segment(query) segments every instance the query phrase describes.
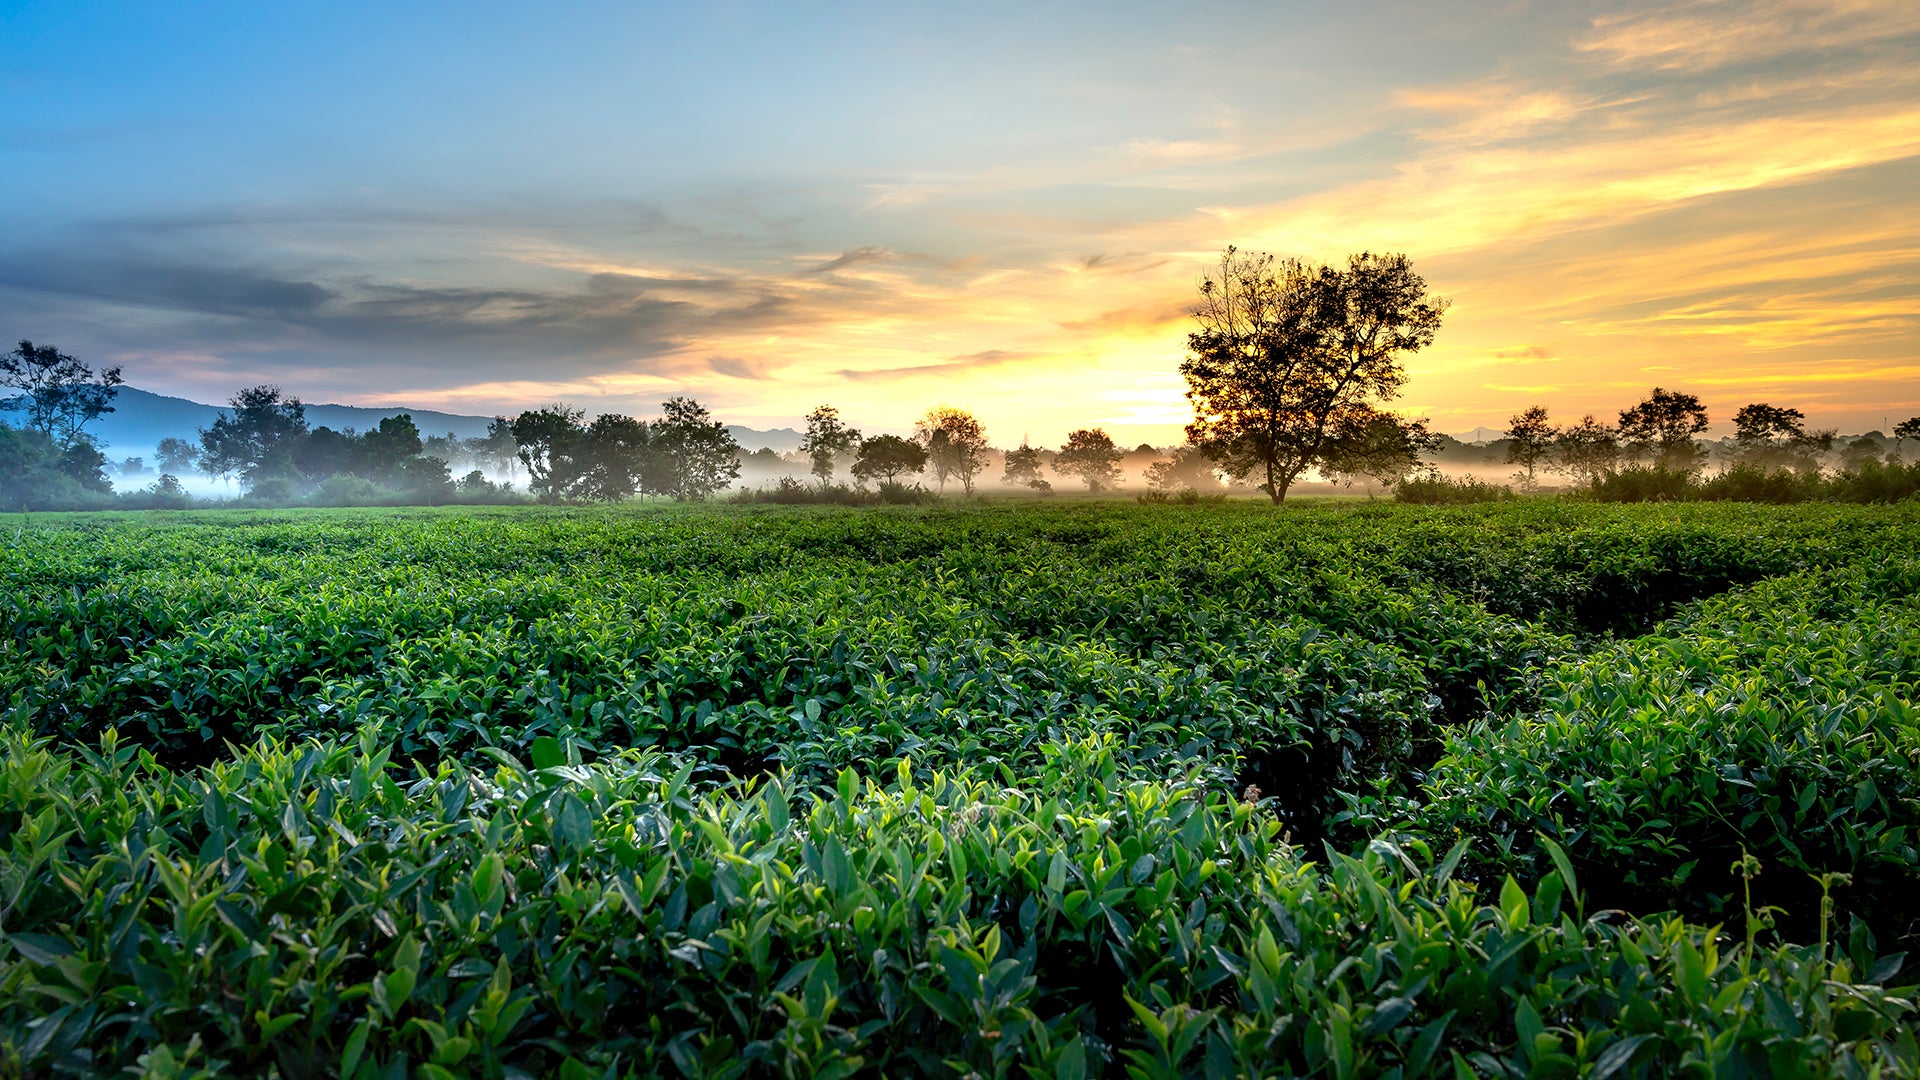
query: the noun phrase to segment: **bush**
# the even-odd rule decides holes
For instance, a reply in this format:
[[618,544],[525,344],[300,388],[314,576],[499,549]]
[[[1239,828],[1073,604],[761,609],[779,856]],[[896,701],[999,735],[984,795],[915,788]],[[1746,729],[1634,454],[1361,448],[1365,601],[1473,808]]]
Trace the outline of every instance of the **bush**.
[[1396,502],[1429,505],[1464,504],[1504,501],[1517,497],[1510,487],[1483,481],[1470,477],[1451,478],[1436,473],[1425,476],[1415,477],[1401,482],[1396,489],[1394,497]]
[[1148,505],[1177,505],[1188,506],[1218,504],[1226,502],[1227,492],[1202,493],[1195,489],[1189,487],[1171,491],[1159,489],[1147,491],[1136,495],[1136,501]]
[[1685,500],[1696,495],[1695,476],[1687,470],[1670,469],[1663,465],[1630,465],[1600,477],[1588,492],[1593,499],[1605,502],[1661,502]]
[[1833,498],[1840,501],[1860,503],[1885,503],[1911,499],[1920,494],[1920,463],[1906,465],[1871,461],[1836,475],[1829,483]]
[[1790,469],[1767,470],[1751,464],[1741,463],[1695,485],[1692,496],[1700,499],[1782,504],[1804,502],[1821,498],[1827,493],[1818,472],[1800,473]]

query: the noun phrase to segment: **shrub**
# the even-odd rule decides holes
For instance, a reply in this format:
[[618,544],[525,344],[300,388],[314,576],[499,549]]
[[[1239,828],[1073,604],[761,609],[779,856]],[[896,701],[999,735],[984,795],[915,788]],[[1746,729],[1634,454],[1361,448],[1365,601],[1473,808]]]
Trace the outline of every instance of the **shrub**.
[[1599,477],[1589,491],[1592,498],[1605,502],[1654,502],[1681,501],[1695,496],[1697,492],[1694,475],[1686,470],[1669,468],[1664,465],[1630,465]]
[[1471,477],[1451,478],[1435,473],[1430,475],[1413,477],[1400,483],[1395,491],[1394,498],[1396,502],[1427,505],[1446,504],[1466,504],[1509,500],[1517,497],[1510,487],[1483,481]]

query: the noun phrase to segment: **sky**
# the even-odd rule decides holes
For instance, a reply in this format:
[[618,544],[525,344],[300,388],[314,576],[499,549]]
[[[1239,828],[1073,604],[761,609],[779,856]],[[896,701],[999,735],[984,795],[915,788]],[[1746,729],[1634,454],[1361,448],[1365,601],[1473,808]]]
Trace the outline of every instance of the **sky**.
[[730,423],[785,428],[824,402],[867,431],[902,431],[936,403],[972,409],[997,444],[1058,444],[1070,429],[1100,424],[1122,441],[1174,442],[1191,414],[1178,372],[1200,276],[1226,245],[1331,263],[1357,251],[1402,251],[1451,309],[1433,347],[1411,357],[1400,409],[1458,433],[1544,403],[1557,419],[1609,418],[1657,384],[1699,394],[1717,422],[1754,400],[1802,408],[1814,426],[1859,432],[1920,413],[1920,5],[1910,0],[1689,0],[1647,3],[806,3],[0,3],[0,338],[52,342],[145,388],[212,402],[263,382],[315,401],[509,414],[552,401],[648,416],[666,396],[689,393]]

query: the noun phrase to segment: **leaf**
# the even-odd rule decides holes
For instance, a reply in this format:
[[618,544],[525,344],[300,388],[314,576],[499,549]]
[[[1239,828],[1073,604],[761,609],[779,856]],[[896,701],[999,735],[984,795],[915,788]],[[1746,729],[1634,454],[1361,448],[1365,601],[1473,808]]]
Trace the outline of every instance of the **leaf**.
[[1638,1034],[1617,1039],[1609,1043],[1595,1060],[1590,1080],[1603,1080],[1628,1064],[1640,1046],[1655,1037],[1650,1034]]
[[552,736],[539,736],[533,740],[530,749],[534,770],[542,770],[562,767],[567,763],[565,752],[559,740]]
[[554,837],[557,843],[578,850],[586,847],[592,842],[594,817],[592,813],[580,799],[569,791],[562,794],[557,801],[557,810],[554,816]]
[[61,958],[72,955],[77,951],[66,941],[45,934],[21,932],[8,935],[7,939],[22,956],[32,963],[40,965],[53,965]]

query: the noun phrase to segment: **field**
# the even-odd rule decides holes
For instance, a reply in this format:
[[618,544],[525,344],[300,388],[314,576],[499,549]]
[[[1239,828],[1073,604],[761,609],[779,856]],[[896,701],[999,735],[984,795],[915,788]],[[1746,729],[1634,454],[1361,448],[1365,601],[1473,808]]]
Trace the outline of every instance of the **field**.
[[1445,510],[1389,505],[774,507],[247,512],[11,517],[1,522],[0,1075],[559,1076],[1856,1076],[1920,1073],[1915,994],[1900,955],[1920,944],[1920,507],[1598,506],[1529,501]]

